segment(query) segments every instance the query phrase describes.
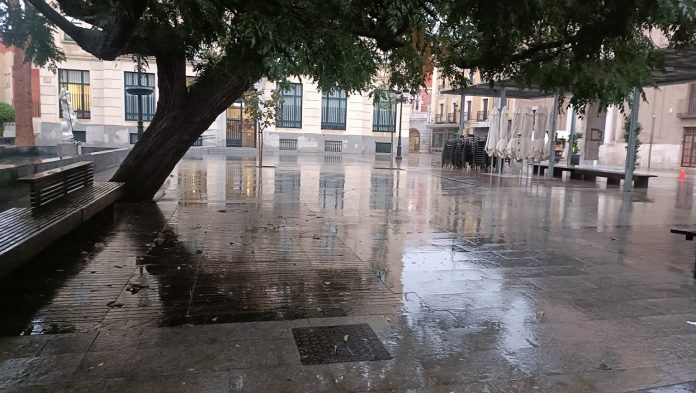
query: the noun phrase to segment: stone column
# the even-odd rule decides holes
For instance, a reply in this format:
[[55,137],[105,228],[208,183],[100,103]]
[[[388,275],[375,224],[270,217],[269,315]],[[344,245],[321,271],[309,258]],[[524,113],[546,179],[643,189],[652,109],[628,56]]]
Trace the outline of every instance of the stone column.
[[617,108],[614,106],[610,106],[612,107],[607,108],[607,113],[605,121],[604,133],[603,140],[603,144],[610,144],[614,142],[614,138],[616,121],[616,116]]
[[32,121],[33,107],[31,88],[31,62],[25,62],[25,57],[24,50],[14,47],[13,52],[12,81],[13,105],[15,111],[16,135],[15,146],[35,146]]

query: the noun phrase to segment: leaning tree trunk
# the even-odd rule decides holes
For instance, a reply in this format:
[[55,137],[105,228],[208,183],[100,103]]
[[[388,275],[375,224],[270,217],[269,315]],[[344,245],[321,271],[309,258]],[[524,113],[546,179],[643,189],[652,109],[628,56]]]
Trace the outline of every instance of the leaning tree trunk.
[[177,164],[196,140],[213,122],[220,113],[243,94],[251,84],[247,81],[235,80],[212,83],[198,83],[189,89],[186,85],[186,64],[183,57],[178,59],[164,58],[157,58],[159,95],[158,106],[155,116],[141,139],[135,145],[111,180],[125,183],[124,200],[139,201],[152,199]]

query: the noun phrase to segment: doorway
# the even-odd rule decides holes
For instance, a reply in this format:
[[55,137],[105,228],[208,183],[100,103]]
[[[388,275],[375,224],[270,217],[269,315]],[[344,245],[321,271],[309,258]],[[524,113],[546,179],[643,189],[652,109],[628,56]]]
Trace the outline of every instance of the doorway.
[[692,127],[688,128],[684,128],[682,144],[682,148],[681,167],[696,167],[696,128]]
[[409,131],[409,152],[419,152],[420,148],[420,134],[418,130],[413,128],[412,127]]
[[243,102],[236,102],[226,110],[226,147],[256,147],[256,128],[254,122],[244,111],[244,106]]

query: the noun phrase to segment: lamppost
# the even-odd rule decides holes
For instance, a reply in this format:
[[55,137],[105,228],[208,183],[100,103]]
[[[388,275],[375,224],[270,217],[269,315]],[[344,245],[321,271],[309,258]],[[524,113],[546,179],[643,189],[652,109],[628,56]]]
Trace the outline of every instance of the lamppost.
[[137,96],[138,120],[137,127],[137,131],[138,141],[141,139],[144,131],[143,128],[143,119],[142,96],[144,95],[148,96],[154,92],[154,88],[149,86],[143,86],[142,81],[142,72],[143,68],[142,63],[142,56],[139,54],[135,56],[135,60],[137,64],[137,76],[138,82],[137,86],[130,86],[126,88],[126,93]]
[[409,99],[403,95],[405,94],[402,91],[396,101],[400,103],[399,122],[399,128],[398,135],[397,150],[396,161],[401,163],[402,157],[402,140],[401,136],[402,128],[402,121],[403,103]]

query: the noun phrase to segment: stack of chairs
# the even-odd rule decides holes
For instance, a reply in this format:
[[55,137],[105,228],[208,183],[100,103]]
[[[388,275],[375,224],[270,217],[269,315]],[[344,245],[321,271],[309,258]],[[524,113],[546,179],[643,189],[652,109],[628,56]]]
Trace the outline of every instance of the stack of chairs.
[[448,140],[443,147],[441,163],[443,168],[456,169],[470,168],[481,171],[486,171],[493,162],[493,161],[485,152],[486,137],[464,136],[459,137]]
[[473,167],[481,171],[486,171],[491,161],[487,154],[485,153],[486,137],[476,136],[478,137],[474,137],[473,144],[473,157],[474,163]]

